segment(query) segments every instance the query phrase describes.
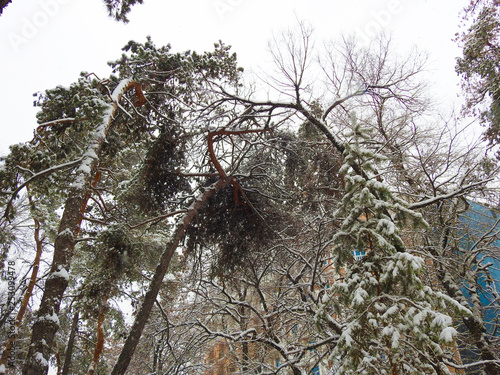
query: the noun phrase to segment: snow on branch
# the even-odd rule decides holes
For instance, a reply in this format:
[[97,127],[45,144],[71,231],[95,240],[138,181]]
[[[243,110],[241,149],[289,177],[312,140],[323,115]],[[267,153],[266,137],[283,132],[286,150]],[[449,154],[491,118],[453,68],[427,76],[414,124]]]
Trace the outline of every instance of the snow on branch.
[[62,169],[71,168],[75,166],[81,162],[84,158],[79,158],[79,159],[51,167],[41,171],[35,174],[24,182],[13,191],[7,193],[11,195],[10,199],[6,206],[6,209],[4,214],[4,218],[8,217],[14,200],[22,189],[28,185],[32,182],[40,178],[44,177]]
[[407,207],[410,209],[418,209],[426,207],[437,202],[455,197],[461,195],[463,195],[474,188],[485,184],[493,180],[495,178],[491,178],[470,184],[469,184],[447,194],[444,194],[429,198],[416,203],[411,204]]

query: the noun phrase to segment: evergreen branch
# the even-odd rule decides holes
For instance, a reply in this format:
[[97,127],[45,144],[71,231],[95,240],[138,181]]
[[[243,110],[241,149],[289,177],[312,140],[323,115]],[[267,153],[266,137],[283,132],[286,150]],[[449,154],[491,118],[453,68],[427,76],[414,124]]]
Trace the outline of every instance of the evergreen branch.
[[46,128],[54,125],[63,124],[67,124],[75,122],[76,119],[74,118],[62,118],[64,119],[59,119],[46,122],[39,124],[39,125],[36,130],[37,133]]
[[172,212],[171,212],[167,214],[161,215],[144,221],[140,223],[134,225],[126,224],[129,229],[136,229],[142,226],[152,222],[158,222],[167,218],[180,214],[186,213],[188,211],[186,210],[180,210]]
[[19,186],[12,192],[8,192],[11,196],[6,206],[5,212],[3,216],[5,218],[7,218],[9,214],[13,204],[13,202],[16,198],[18,194],[21,190],[32,182],[51,174],[59,170],[73,167],[80,163],[84,158],[80,158],[75,160],[52,167],[46,169],[42,171],[35,174]]

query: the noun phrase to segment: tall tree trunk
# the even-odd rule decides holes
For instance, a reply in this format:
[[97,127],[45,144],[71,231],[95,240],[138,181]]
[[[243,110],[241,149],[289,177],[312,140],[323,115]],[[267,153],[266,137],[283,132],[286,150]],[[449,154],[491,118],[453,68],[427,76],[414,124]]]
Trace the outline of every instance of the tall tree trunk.
[[59,351],[56,351],[55,356],[57,368],[57,375],[60,375],[62,370],[61,366],[61,362],[60,355]]
[[54,245],[54,253],[49,275],[46,281],[42,299],[32,331],[31,343],[23,370],[22,375],[42,375],[47,374],[50,355],[55,335],[59,328],[59,315],[60,304],[69,281],[68,273],[73,255],[77,235],[80,229],[84,209],[90,196],[92,181],[95,175],[101,151],[108,131],[122,95],[136,83],[130,80],[123,80],[115,89],[111,95],[112,102],[106,112],[103,121],[96,130],[77,170],[75,182],[69,189],[68,196],[60,222]]
[[96,346],[94,350],[92,361],[88,371],[88,375],[95,375],[97,368],[102,352],[104,348],[105,339],[104,330],[104,323],[108,309],[108,301],[114,284],[117,277],[116,273],[108,279],[103,287],[103,293],[102,300],[100,304],[99,309],[97,324],[97,341]]
[[70,335],[68,340],[68,344],[66,349],[64,362],[63,369],[61,375],[69,375],[70,368],[71,364],[73,350],[76,334],[78,329],[79,313],[77,310],[74,314],[71,327]]
[[104,330],[103,326],[107,310],[107,298],[103,303],[99,310],[97,325],[97,341],[96,346],[94,350],[92,362],[89,368],[88,375],[94,375],[96,372],[100,357],[104,348],[104,344],[105,340],[104,335]]
[[[15,326],[16,324],[16,333],[8,338],[6,345],[0,360],[0,375],[6,374],[6,369],[11,352],[13,346],[18,337],[17,333],[20,326],[21,326],[24,315],[27,309],[28,304],[31,297],[36,283],[39,267],[43,246],[42,238],[40,238],[40,223],[36,217],[33,217],[34,223],[34,237],[36,248],[36,254],[32,266],[32,271],[29,283],[22,300],[20,308],[16,317]],[[28,191],[29,200],[31,204],[31,198]]]
[[162,284],[165,275],[169,267],[170,262],[173,255],[191,222],[195,217],[199,210],[212,195],[219,190],[233,182],[228,178],[223,178],[199,195],[187,210],[182,220],[177,226],[159,261],[156,270],[142,304],[136,316],[135,320],[111,374],[114,375],[121,375],[125,374],[140,338]]

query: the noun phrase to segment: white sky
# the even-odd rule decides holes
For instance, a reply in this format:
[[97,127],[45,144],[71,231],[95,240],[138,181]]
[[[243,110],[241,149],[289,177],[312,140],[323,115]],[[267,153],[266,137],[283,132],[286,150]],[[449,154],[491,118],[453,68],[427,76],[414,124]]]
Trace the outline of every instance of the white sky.
[[456,98],[458,91],[458,79],[454,71],[455,57],[461,53],[453,40],[460,21],[459,13],[468,1],[464,0],[266,0],[191,0],[185,1],[145,0],[145,4],[132,7],[129,24],[118,23],[109,18],[101,0],[13,0],[0,17],[0,132],[0,154],[5,154],[10,144],[31,140],[36,123],[32,93],[61,85],[68,85],[77,79],[81,71],[93,72],[100,76],[106,76],[110,72],[105,62],[117,59],[121,54],[121,48],[131,39],[142,43],[149,34],[157,46],[170,43],[175,51],[194,50],[200,52],[213,49],[213,43],[220,40],[232,46],[239,59],[239,64],[248,70],[270,59],[267,49],[268,41],[283,29],[297,25],[297,19],[306,21],[314,27],[316,40],[321,41],[356,32],[361,41],[369,42],[369,37],[379,30],[391,31],[397,44],[404,48],[414,45],[429,53],[433,87],[432,91],[449,107]]

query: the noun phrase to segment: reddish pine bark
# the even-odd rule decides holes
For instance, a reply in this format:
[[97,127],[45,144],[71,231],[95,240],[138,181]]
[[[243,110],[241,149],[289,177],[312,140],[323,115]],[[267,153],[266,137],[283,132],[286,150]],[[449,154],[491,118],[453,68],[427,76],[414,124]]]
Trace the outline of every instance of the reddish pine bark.
[[212,195],[219,190],[232,183],[232,179],[226,178],[220,180],[202,193],[189,208],[185,214],[183,220],[178,224],[170,242],[167,244],[160,260],[143,302],[137,314],[133,325],[111,374],[114,375],[121,375],[125,374],[141,336],[146,323],[163,282],[163,279],[169,267],[171,259],[192,220],[195,218],[199,210]]
[[[40,237],[40,223],[37,218],[34,217],[34,238],[36,246],[36,254],[32,266],[32,271],[29,283],[22,300],[20,308],[16,317],[16,326],[17,330],[21,326],[24,315],[27,309],[28,304],[33,292],[36,283],[39,267],[43,246],[42,240]],[[4,365],[6,369],[13,346],[18,337],[17,333],[8,338],[6,345],[0,360],[0,365]],[[0,371],[0,375],[6,374],[4,372]],[[29,197],[30,202],[31,204],[31,197]]]
[[87,150],[82,159],[81,168],[77,169],[75,183],[70,187],[54,245],[54,253],[49,275],[46,281],[40,307],[32,331],[31,343],[23,370],[22,375],[45,375],[48,371],[48,364],[55,335],[59,328],[59,322],[58,318],[61,301],[69,282],[68,278],[63,275],[69,271],[77,236],[79,232],[84,210],[90,195],[93,181],[97,178],[96,172],[99,161],[99,156],[105,140],[106,135],[118,106],[121,96],[136,83],[130,80],[123,80],[115,89],[111,97],[113,101],[105,115],[102,124],[96,129],[95,136],[91,140]]

